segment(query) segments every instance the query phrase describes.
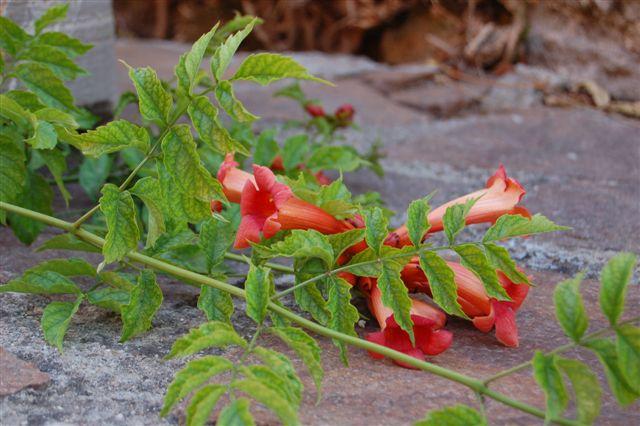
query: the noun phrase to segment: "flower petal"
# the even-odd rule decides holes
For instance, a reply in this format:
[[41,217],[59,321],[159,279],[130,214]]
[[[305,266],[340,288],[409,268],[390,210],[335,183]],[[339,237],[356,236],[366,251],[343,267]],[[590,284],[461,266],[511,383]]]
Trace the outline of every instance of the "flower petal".
[[494,302],[496,336],[496,338],[507,347],[518,347],[519,343],[518,331],[515,319],[515,312],[508,304],[501,302]]
[[262,226],[261,219],[251,215],[244,215],[241,219],[234,244],[234,248],[239,249],[247,248],[251,245],[247,242],[259,242],[261,238],[260,233]]

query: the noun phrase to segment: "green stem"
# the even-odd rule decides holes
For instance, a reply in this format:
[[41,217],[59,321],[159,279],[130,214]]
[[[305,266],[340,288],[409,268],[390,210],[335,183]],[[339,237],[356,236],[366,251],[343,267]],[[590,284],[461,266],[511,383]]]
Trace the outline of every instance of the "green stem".
[[[582,345],[591,339],[599,337],[611,331],[616,327],[627,324],[639,322],[640,320],[640,316],[638,316],[619,323],[614,326],[611,326],[586,335],[578,342],[569,343],[558,347],[544,354],[547,356],[553,355],[565,352],[569,350]],[[527,361],[505,370],[503,370],[495,374],[484,380],[483,384],[487,385],[491,382],[528,368],[532,365],[532,361]]]
[[[269,302],[268,309],[313,332],[332,339],[336,339],[350,345],[373,352],[463,385],[478,393],[482,394],[504,404],[543,419],[545,418],[545,412],[535,407],[488,388],[483,381],[413,357],[384,346],[330,329],[300,316],[273,302]],[[128,256],[130,260],[182,279],[189,285],[206,285],[226,292],[237,297],[246,298],[245,291],[229,284],[161,261],[131,250]],[[104,239],[85,230],[75,228],[73,224],[53,217],[4,202],[0,202],[0,208],[64,230],[73,234],[82,240],[91,244],[102,246],[106,243]],[[564,425],[575,425],[580,424],[573,420],[562,418],[555,418],[551,421]]]
[[[273,270],[285,273],[292,274],[295,272],[293,268],[287,266],[274,263],[266,262],[266,266]],[[238,254],[227,252],[225,254],[225,258],[235,261],[243,263],[249,263],[248,259],[244,256]]]

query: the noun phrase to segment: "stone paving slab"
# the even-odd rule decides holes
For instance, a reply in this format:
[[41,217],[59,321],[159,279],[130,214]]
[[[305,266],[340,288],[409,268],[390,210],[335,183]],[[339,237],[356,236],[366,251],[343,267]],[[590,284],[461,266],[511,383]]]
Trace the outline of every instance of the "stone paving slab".
[[[356,192],[379,190],[390,207],[402,213],[410,200],[437,189],[436,203],[478,189],[501,161],[528,190],[525,205],[575,229],[567,233],[512,242],[519,263],[528,269],[538,285],[517,314],[522,346],[516,350],[499,346],[492,334],[480,334],[467,323],[453,319],[448,326],[456,335],[451,349],[432,361],[475,376],[484,376],[529,359],[536,348],[549,349],[567,342],[553,318],[552,290],[555,284],[581,268],[595,272],[616,250],[640,251],[637,240],[640,211],[640,127],[638,122],[588,109],[550,109],[537,103],[515,106],[516,112],[486,109],[468,111],[455,118],[438,117],[432,111],[392,99],[395,90],[416,90],[415,99],[428,95],[429,85],[416,83],[417,75],[430,76],[434,70],[424,67],[395,69],[360,59],[314,55],[297,55],[312,71],[336,80],[336,89],[306,83],[310,96],[322,99],[328,111],[347,101],[355,105],[361,132],[348,132],[347,139],[363,150],[379,136],[388,156],[383,162],[388,174],[383,180],[366,171],[347,175],[346,182]],[[176,337],[205,320],[197,308],[194,290],[164,279],[165,301],[150,332],[125,344],[117,343],[121,325],[115,315],[83,305],[68,332],[63,356],[44,343],[38,321],[48,299],[21,295],[0,294],[0,345],[50,375],[52,382],[42,390],[28,389],[0,399],[0,421],[4,424],[177,424],[184,420],[180,411],[160,421],[157,416],[165,388],[182,362],[161,360]],[[332,342],[321,338],[327,372],[323,400],[317,406],[309,375],[302,374],[307,388],[301,414],[304,425],[407,425],[424,415],[427,410],[456,402],[474,404],[474,395],[459,385],[431,376],[391,366],[389,362],[374,362],[361,351],[351,350],[351,368],[342,367]],[[164,77],[170,76],[178,57],[186,48],[178,43],[119,41],[116,55],[134,66],[152,65]],[[268,126],[303,116],[294,102],[271,98],[271,90],[245,84],[236,93]],[[6,228],[0,231],[0,246],[11,249],[0,251],[0,283],[8,280],[30,266],[57,253],[35,253],[18,243]],[[543,400],[528,372],[497,383],[497,389],[542,407]],[[640,423],[640,407],[637,403],[622,411],[607,395],[599,424],[624,425]],[[489,401],[489,414],[494,424],[542,424],[537,419]],[[597,307],[597,282],[591,278],[584,283],[585,300],[594,328],[603,323]],[[241,313],[235,320],[238,331],[250,335],[252,325]],[[640,285],[630,289],[631,307],[640,305]],[[275,424],[274,418],[265,411],[259,411],[259,424]],[[118,75],[121,89],[130,87],[123,68]],[[577,351],[576,356],[595,366],[592,356]],[[89,205],[88,200],[77,197],[81,205]]]

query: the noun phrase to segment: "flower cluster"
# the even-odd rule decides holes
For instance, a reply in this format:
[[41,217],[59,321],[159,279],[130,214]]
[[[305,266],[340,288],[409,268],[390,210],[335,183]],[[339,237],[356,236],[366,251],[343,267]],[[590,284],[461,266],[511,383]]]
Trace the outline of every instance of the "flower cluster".
[[[335,234],[365,226],[359,214],[350,219],[340,220],[318,207],[295,196],[288,186],[279,182],[271,169],[253,164],[253,174],[240,170],[232,155],[228,155],[218,171],[218,178],[229,201],[240,204],[241,220],[234,247],[240,249],[275,235],[280,230],[313,229],[324,234]],[[450,347],[453,334],[443,329],[447,319],[445,313],[413,295],[410,314],[413,324],[414,343],[410,341],[409,334],[398,325],[390,308],[384,305],[376,279],[372,277],[359,277],[342,273],[349,283],[356,286],[366,295],[369,308],[379,324],[380,331],[369,334],[366,339],[421,359],[428,355],[437,355]],[[515,313],[525,299],[529,289],[528,285],[514,283],[501,271],[497,271],[499,282],[512,300],[500,301],[490,297],[477,276],[458,262],[447,262],[454,274],[457,287],[457,300],[465,314],[479,331],[488,332],[495,328],[496,339],[508,347],[518,347],[518,332],[515,320]],[[466,224],[493,223],[504,214],[518,214],[530,218],[529,211],[518,205],[525,193],[524,188],[514,179],[507,176],[505,168],[501,166],[488,181],[485,188],[460,197],[437,207],[428,214],[429,228],[423,239],[444,229],[444,213],[449,206],[476,200],[465,219]],[[430,284],[416,257],[405,265],[401,273],[402,280],[410,292],[432,296]],[[384,245],[399,248],[411,244],[407,227],[404,225],[389,233]],[[367,248],[366,242],[362,241],[349,249],[339,260],[343,265],[355,254]],[[375,358],[381,355],[372,353]]]

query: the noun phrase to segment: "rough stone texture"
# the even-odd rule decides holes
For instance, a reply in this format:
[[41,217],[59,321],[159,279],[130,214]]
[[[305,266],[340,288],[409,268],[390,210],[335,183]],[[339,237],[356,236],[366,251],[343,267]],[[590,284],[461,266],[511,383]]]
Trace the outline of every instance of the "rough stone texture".
[[[108,111],[110,105],[117,101],[114,46],[115,40],[115,27],[111,0],[90,1],[82,0],[71,0],[66,20],[48,27],[54,31],[62,31],[94,46],[88,53],[78,58],[78,64],[89,71],[90,76],[82,76],[69,84],[79,105],[95,106],[101,111]],[[3,6],[2,14],[27,27],[29,31],[33,31],[33,22],[51,6],[61,2],[57,0],[10,0]]]
[[23,361],[1,347],[0,348],[0,396],[6,396],[17,392],[26,387],[39,387],[47,384],[50,380],[50,376],[36,368],[33,364]]
[[[410,200],[438,189],[434,204],[479,188],[500,162],[529,190],[524,202],[533,212],[541,212],[574,230],[561,234],[510,242],[519,263],[531,273],[537,286],[518,313],[521,343],[517,351],[498,345],[492,333],[482,334],[463,321],[454,320],[447,326],[456,334],[452,347],[432,362],[481,378],[529,359],[535,349],[551,349],[566,342],[553,316],[552,290],[557,282],[584,268],[592,275],[582,286],[593,330],[605,324],[598,310],[596,272],[616,250],[639,251],[640,123],[591,109],[554,109],[542,106],[528,76],[550,77],[549,83],[561,85],[564,77],[535,68],[515,72],[514,83],[525,85],[533,100],[524,102],[505,85],[499,88],[482,86],[476,109],[465,110],[456,118],[438,117],[428,110],[393,98],[415,88],[414,99],[429,93],[428,83],[436,71],[425,67],[395,69],[360,59],[314,55],[308,56],[312,71],[336,80],[336,89],[305,83],[311,97],[322,99],[328,111],[345,102],[354,103],[361,132],[348,131],[346,140],[364,150],[378,137],[385,144],[387,177],[380,179],[366,171],[346,175],[346,183],[356,192],[379,190],[392,208],[402,213]],[[42,390],[27,389],[0,400],[0,417],[3,424],[177,424],[184,421],[182,408],[161,420],[157,417],[165,387],[183,361],[161,361],[175,338],[205,319],[195,307],[196,295],[193,289],[164,280],[165,300],[150,332],[125,344],[117,344],[120,328],[118,316],[83,305],[68,331],[63,355],[44,343],[38,322],[47,298],[10,294],[0,295],[0,344],[53,377],[50,385]],[[437,377],[395,367],[388,362],[374,362],[362,351],[350,349],[351,368],[342,367],[333,343],[321,338],[326,375],[323,400],[317,405],[309,376],[301,369],[307,387],[301,412],[303,425],[407,425],[424,415],[427,410],[456,402],[475,404],[474,395],[463,387]],[[135,66],[152,65],[163,77],[170,76],[183,44],[126,41],[118,43],[118,57]],[[303,114],[292,101],[270,98],[273,89],[244,84],[236,92],[251,111],[263,116],[265,125],[278,124]],[[69,255],[65,253],[32,253],[4,229],[0,231],[0,246],[12,248],[0,252],[0,281],[6,281],[43,258]],[[544,401],[528,370],[496,383],[496,389],[542,407]],[[626,425],[640,423],[639,404],[620,410],[607,392],[599,424]],[[536,425],[543,422],[489,400],[488,411],[492,424]],[[252,323],[239,313],[234,320],[241,333],[251,335]],[[640,285],[632,286],[627,314],[640,304]],[[257,410],[259,424],[275,424],[273,416],[264,410]],[[572,351],[574,355],[595,367],[595,358],[583,351]],[[121,89],[130,88],[124,69],[118,73]],[[282,349],[279,343],[265,337],[262,343]],[[87,200],[78,195],[75,201],[88,206]],[[500,102],[486,100],[497,96]]]

